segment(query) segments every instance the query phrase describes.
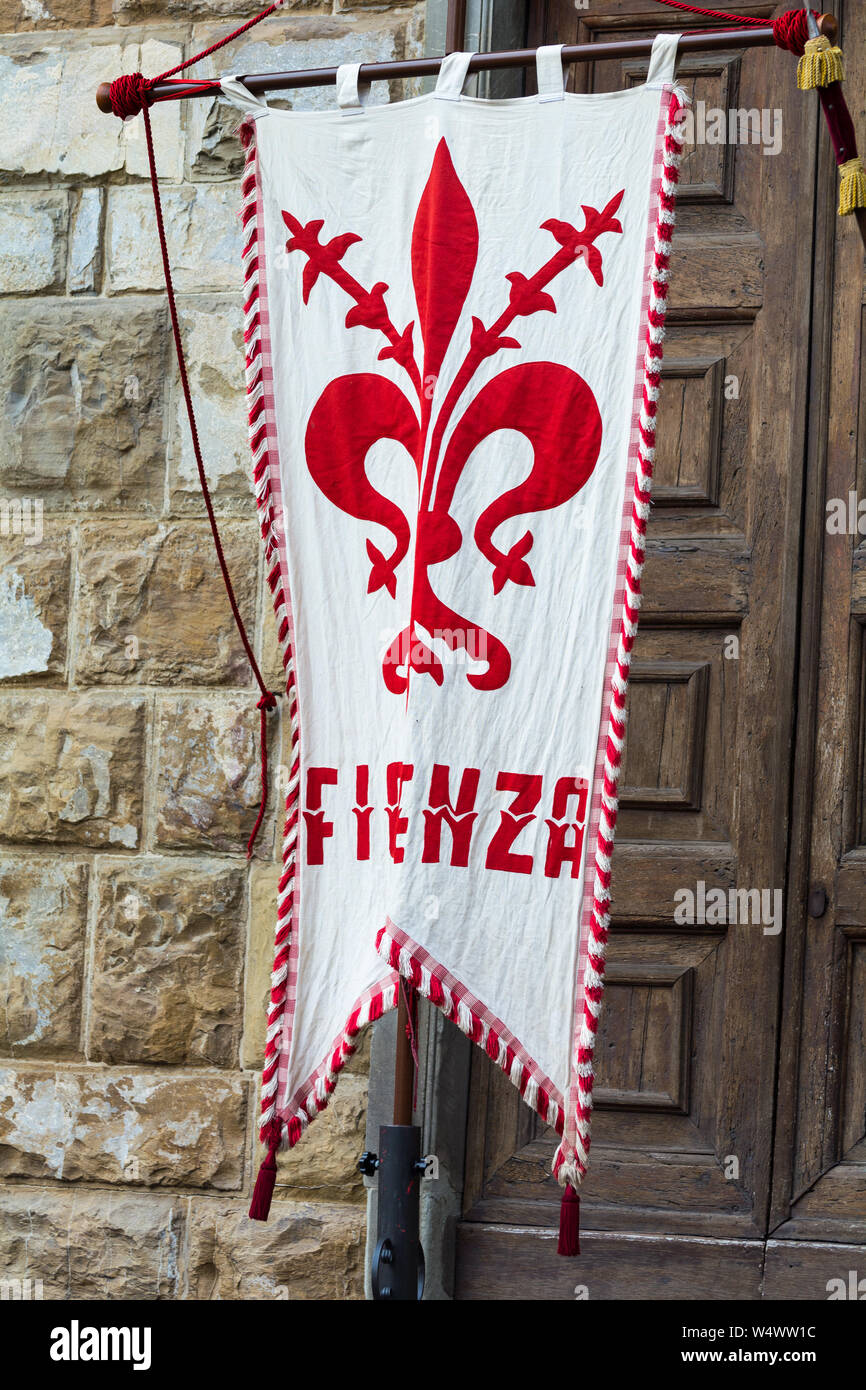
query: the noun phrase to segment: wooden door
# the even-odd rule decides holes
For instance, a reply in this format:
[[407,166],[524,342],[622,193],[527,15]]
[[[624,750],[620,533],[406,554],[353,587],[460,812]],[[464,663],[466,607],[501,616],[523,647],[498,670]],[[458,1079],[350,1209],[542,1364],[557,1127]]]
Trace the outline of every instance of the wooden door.
[[[742,889],[786,895],[797,656],[801,519],[807,415],[817,103],[798,94],[790,56],[772,49],[684,58],[680,80],[704,110],[778,109],[784,144],[775,156],[756,144],[697,144],[685,160],[680,194],[645,598],[631,691],[630,730],[613,877],[613,919],[604,1020],[599,1039],[592,1161],[582,1201],[583,1255],[579,1262],[555,1258],[559,1193],[548,1172],[554,1140],[477,1048],[472,1059],[462,1219],[457,1229],[457,1298],[571,1298],[578,1283],[594,1298],[759,1298],[769,1223],[784,935],[781,921],[676,921],[679,890]],[[547,0],[535,12],[530,42],[602,42],[685,25],[646,0],[595,0],[584,10],[565,0]],[[634,60],[573,69],[576,90],[607,90],[642,81],[647,63]],[[863,1109],[862,1070],[849,1102]],[[770,14],[772,6],[744,4],[748,14]]]
[[[851,219],[839,219],[822,199],[816,224],[816,282],[808,485],[804,513],[804,578],[791,862],[791,893],[783,995],[777,1145],[765,1286],[768,1297],[866,1297],[866,500],[866,362],[864,358],[864,251]],[[844,13],[845,48],[852,54],[866,52],[866,13],[861,5],[847,4]],[[862,140],[866,76],[862,61],[851,63],[846,92]],[[836,525],[842,509],[855,521],[853,531]],[[830,163],[826,140],[822,142],[824,161]]]

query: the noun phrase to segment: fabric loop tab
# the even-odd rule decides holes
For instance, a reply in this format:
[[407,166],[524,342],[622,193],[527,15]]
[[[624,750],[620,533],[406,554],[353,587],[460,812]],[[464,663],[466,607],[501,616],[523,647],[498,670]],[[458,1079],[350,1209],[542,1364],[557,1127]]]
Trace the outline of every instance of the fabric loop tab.
[[437,98],[455,101],[459,101],[462,95],[462,91],[467,75],[470,61],[475,56],[473,52],[454,52],[443,58],[438,75],[434,93]]
[[539,102],[559,101],[564,99],[565,89],[565,72],[562,60],[563,45],[545,45],[538,48],[536,54],[536,66],[538,97]]
[[364,99],[370,92],[370,83],[359,83],[359,77],[361,64],[357,62],[340,65],[337,70],[336,81],[337,104],[342,112],[347,115],[356,114],[362,111],[365,103]]
[[661,86],[673,83],[676,71],[678,48],[682,33],[659,33],[653,43],[646,82],[646,87]]
[[231,75],[220,79],[220,88],[223,95],[234,105],[251,114],[267,113],[270,109],[265,101],[253,95],[237,75]]

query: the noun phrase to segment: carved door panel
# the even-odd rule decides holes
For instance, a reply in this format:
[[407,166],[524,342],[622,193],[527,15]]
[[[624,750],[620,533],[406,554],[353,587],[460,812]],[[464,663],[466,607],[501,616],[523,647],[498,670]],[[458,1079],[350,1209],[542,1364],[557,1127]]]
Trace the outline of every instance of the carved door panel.
[[[582,1261],[555,1259],[559,1192],[548,1173],[554,1140],[477,1048],[472,1060],[463,1215],[457,1234],[456,1295],[463,1298],[569,1298],[578,1279],[597,1297],[759,1297],[769,1212],[783,940],[779,895],[785,893],[797,648],[798,581],[808,379],[817,106],[797,92],[788,55],[769,49],[684,58],[679,77],[708,120],[714,110],[779,108],[764,121],[768,138],[784,133],[781,154],[762,144],[697,144],[685,159],[679,203],[645,598],[630,695],[630,724],[613,877],[613,916],[605,1009],[599,1038],[592,1161],[582,1192]],[[685,25],[642,0],[594,0],[588,9],[549,0],[534,11],[530,42],[602,42]],[[677,920],[686,889],[700,919],[701,895],[716,889],[765,890],[758,922],[754,896],[740,920]],[[643,81],[645,61],[575,67],[572,80],[578,90],[601,91]],[[749,13],[770,14],[771,6],[745,5]]]

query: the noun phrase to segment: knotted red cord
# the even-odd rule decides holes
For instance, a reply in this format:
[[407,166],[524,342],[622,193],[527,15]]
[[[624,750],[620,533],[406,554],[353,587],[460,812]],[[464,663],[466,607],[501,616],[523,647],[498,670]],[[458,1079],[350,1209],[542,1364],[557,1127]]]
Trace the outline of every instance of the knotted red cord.
[[150,175],[167,296],[181,382],[200,484],[220,568],[234,619],[251,669],[261,692],[257,707],[260,711],[261,763],[261,798],[257,818],[247,846],[247,858],[251,857],[254,844],[265,812],[268,789],[266,713],[276,707],[276,695],[266,687],[243,623],[226,562],[205,472],[182,343],[166,239],[156,168],[149,108],[149,91],[152,83],[138,73],[117,80],[112,86],[112,107],[130,114],[135,106],[143,112]]
[[[803,55],[809,34],[806,11],[802,10],[786,12],[775,20],[773,25],[775,42],[779,46],[799,56]],[[820,12],[812,11],[812,15],[817,21],[820,17]]]
[[132,118],[140,112],[144,104],[147,92],[152,84],[139,71],[133,74],[120,76],[110,84],[109,95],[113,114],[123,120]]

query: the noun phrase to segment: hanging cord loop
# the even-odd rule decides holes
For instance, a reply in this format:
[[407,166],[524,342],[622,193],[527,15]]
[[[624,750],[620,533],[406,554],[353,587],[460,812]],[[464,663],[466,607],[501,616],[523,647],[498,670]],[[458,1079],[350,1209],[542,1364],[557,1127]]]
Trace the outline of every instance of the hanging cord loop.
[[112,85],[112,106],[116,114],[128,116],[140,111],[143,115],[151,184],[153,195],[157,229],[178,366],[199,480],[220,568],[233,617],[251,670],[259,687],[260,697],[256,706],[260,710],[261,766],[261,797],[256,821],[247,845],[247,858],[250,858],[265,813],[268,791],[267,738],[267,712],[276,707],[277,697],[265,684],[243,622],[225,558],[204,466],[182,342],[167,245],[156,167],[150,115],[149,91],[156,79],[145,79],[139,72],[116,80]]

